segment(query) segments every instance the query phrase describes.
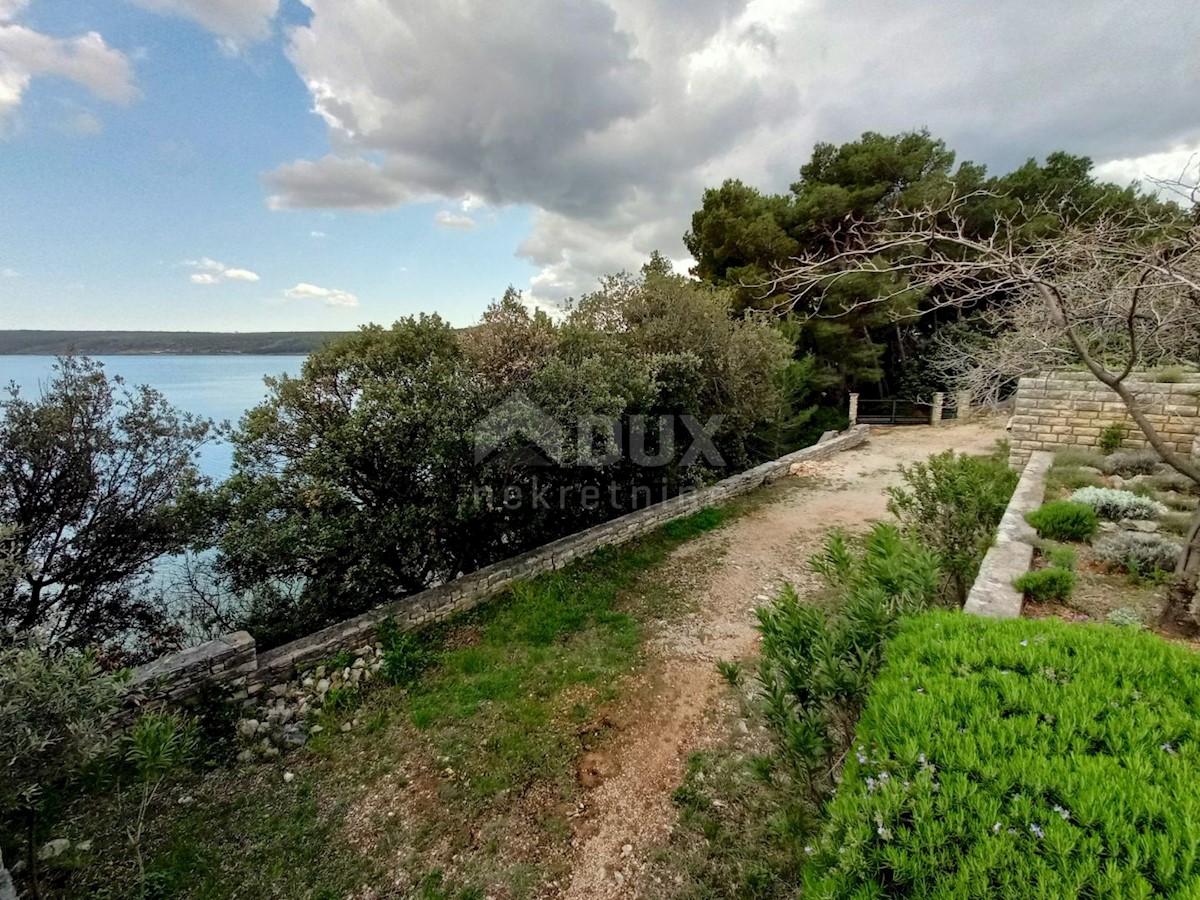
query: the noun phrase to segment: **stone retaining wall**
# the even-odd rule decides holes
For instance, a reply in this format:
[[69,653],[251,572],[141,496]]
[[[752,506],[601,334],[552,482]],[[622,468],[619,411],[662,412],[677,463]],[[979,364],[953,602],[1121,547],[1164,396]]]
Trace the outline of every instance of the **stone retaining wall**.
[[1039,450],[1032,452],[997,530],[995,542],[983,559],[979,572],[963,608],[963,613],[996,618],[1018,618],[1023,608],[1023,595],[1013,587],[1013,581],[1029,571],[1033,557],[1036,532],[1025,519],[1025,514],[1039,507],[1044,500],[1047,476],[1053,464],[1053,453]]
[[239,688],[242,698],[254,697],[266,687],[273,690],[292,678],[301,666],[373,643],[378,624],[391,617],[403,631],[414,629],[470,609],[514,582],[557,569],[601,547],[618,545],[653,531],[665,523],[721,503],[785,476],[796,463],[827,457],[866,442],[870,427],[858,425],[809,447],[725,479],[709,487],[645,508],[494,564],[443,585],[381,605],[361,615],[258,655],[252,637],[242,631],[154,661],[135,670],[134,683],[153,697],[173,701],[187,699],[207,680]]
[[[1113,423],[1125,423],[1130,427],[1124,445],[1133,449],[1148,446],[1144,437],[1130,418],[1124,404],[1117,394],[1085,372],[1061,372],[1020,380],[1011,425],[1011,465],[1022,466],[1036,450],[1056,450],[1073,445],[1096,449],[1101,430]],[[1126,382],[1141,404],[1143,410],[1171,448],[1184,455],[1200,452],[1200,375],[1186,375],[1177,383],[1156,382],[1147,374],[1133,374]]]

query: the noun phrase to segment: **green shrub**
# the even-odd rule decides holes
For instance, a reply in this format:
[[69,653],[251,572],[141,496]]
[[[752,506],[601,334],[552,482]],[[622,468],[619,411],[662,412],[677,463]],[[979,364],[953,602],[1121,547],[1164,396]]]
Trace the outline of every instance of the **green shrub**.
[[389,683],[396,686],[408,686],[418,681],[423,672],[437,660],[438,654],[430,645],[415,633],[401,631],[393,619],[389,618],[382,622],[378,630],[378,638],[383,645],[382,674]]
[[1027,514],[1026,519],[1035,529],[1041,537],[1061,541],[1086,541],[1096,533],[1099,524],[1095,511],[1089,506],[1075,502],[1058,500],[1046,503],[1037,509]]
[[765,713],[776,739],[781,758],[810,801],[817,803],[832,786],[833,761],[846,751],[848,738],[872,680],[882,662],[883,644],[898,629],[901,616],[920,610],[936,600],[941,585],[937,557],[926,548],[903,538],[896,527],[879,523],[868,536],[862,554],[852,552],[842,534],[831,535],[824,552],[811,563],[841,601],[832,612],[804,602],[788,585],[771,605],[758,611],[762,636],[762,659],[758,676],[763,688]]
[[1156,371],[1153,376],[1153,380],[1159,383],[1182,383],[1190,373],[1188,369],[1179,365],[1170,365],[1162,368]]
[[1077,554],[1074,548],[1068,545],[1051,542],[1046,542],[1039,549],[1039,553],[1047,561],[1048,566],[1071,570],[1076,569],[1077,559]]
[[1085,504],[1093,509],[1100,518],[1115,521],[1123,519],[1155,519],[1167,512],[1167,508],[1153,499],[1128,491],[1099,487],[1083,487],[1076,491],[1070,498],[1072,502]]
[[[127,677],[102,671],[93,653],[69,650],[54,653],[37,647],[0,647],[0,773],[0,817],[19,811],[25,818],[30,836],[34,836],[46,793],[68,782],[111,747],[113,739],[113,721],[127,687]],[[37,862],[32,841],[27,848],[30,879],[37,896]]]
[[1027,598],[1036,602],[1062,602],[1068,599],[1073,591],[1075,583],[1075,574],[1072,570],[1056,567],[1051,567],[1028,572],[1014,581],[1014,587],[1023,593]]
[[1129,450],[1114,452],[1105,458],[1102,470],[1109,475],[1120,475],[1126,477],[1154,473],[1156,469],[1161,463],[1161,459],[1156,452],[1149,450]]
[[1156,572],[1169,572],[1174,570],[1182,550],[1180,544],[1158,535],[1135,532],[1120,532],[1097,541],[1093,549],[1097,558],[1109,564],[1138,575],[1150,575]]
[[1101,431],[1098,441],[1098,445],[1102,452],[1109,454],[1113,453],[1119,449],[1127,436],[1128,428],[1125,423],[1111,423]]
[[939,554],[948,597],[960,605],[964,602],[1020,476],[1004,460],[963,455],[947,451],[906,468],[901,466],[904,485],[890,488],[889,510],[900,520],[907,536]]
[[1193,897],[1200,885],[1200,854],[1195,852],[1200,814],[1200,758],[1194,743],[1200,731],[1200,656],[1148,633],[1042,620],[997,621],[935,611],[909,620],[887,648],[887,664],[875,680],[824,832],[805,871],[805,900],[962,898]]

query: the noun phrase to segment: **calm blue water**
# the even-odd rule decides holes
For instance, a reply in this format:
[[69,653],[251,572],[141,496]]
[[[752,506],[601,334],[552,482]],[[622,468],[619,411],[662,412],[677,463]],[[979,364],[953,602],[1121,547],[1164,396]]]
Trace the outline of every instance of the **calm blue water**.
[[[264,375],[298,374],[305,357],[284,355],[254,356],[183,356],[149,355],[95,357],[110,375],[122,375],[130,385],[146,384],[158,390],[176,407],[218,421],[227,420],[236,425],[242,414],[265,397]],[[0,355],[0,386],[15,380],[26,397],[35,397],[39,386],[52,376],[53,356],[10,356]],[[204,446],[198,464],[204,473],[219,479],[229,474],[232,460],[232,447],[226,443]]]

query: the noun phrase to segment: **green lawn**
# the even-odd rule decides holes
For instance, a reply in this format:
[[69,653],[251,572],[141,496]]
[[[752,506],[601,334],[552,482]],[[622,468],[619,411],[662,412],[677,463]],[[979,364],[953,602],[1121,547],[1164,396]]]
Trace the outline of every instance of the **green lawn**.
[[422,634],[437,660],[410,689],[378,687],[321,716],[322,731],[306,747],[276,763],[191,773],[168,784],[153,812],[145,845],[147,877],[143,894],[124,827],[134,807],[131,793],[101,790],[66,808],[64,820],[45,836],[94,841],[90,852],[69,854],[51,863],[45,879],[52,895],[67,897],[336,898],[356,889],[395,890],[427,898],[481,897],[498,889],[508,897],[531,896],[539,884],[564,872],[579,790],[575,768],[579,755],[605,739],[603,708],[619,697],[625,679],[642,661],[643,621],[675,610],[686,600],[658,571],[673,549],[699,535],[720,527],[758,498],[719,509],[706,509],[623,548],[602,550],[570,567],[519,585],[477,610]]

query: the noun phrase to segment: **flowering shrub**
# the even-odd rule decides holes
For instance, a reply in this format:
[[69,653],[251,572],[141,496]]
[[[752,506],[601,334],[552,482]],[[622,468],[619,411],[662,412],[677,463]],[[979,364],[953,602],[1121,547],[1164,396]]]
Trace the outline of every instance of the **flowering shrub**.
[[1091,507],[1100,518],[1115,521],[1123,519],[1155,519],[1167,512],[1167,508],[1162,504],[1152,499],[1127,491],[1098,487],[1084,487],[1074,492],[1070,498],[1072,502],[1084,504]]
[[1093,549],[1096,556],[1104,562],[1145,576],[1156,571],[1170,572],[1175,569],[1182,547],[1173,541],[1155,534],[1147,534],[1135,532],[1122,532],[1097,541]]
[[1193,789],[1200,775],[1200,656],[1141,631],[1040,620],[998,621],[936,611],[908,620],[887,648],[887,663],[873,683],[824,833],[812,845],[803,894],[804,898],[1016,898],[1196,896],[1200,883],[1200,855],[1195,853],[1200,794]]
[[1051,501],[1026,515],[1027,520],[1043,538],[1061,541],[1082,541],[1090,539],[1098,529],[1098,520],[1096,514],[1092,508],[1084,504],[1067,501]]

